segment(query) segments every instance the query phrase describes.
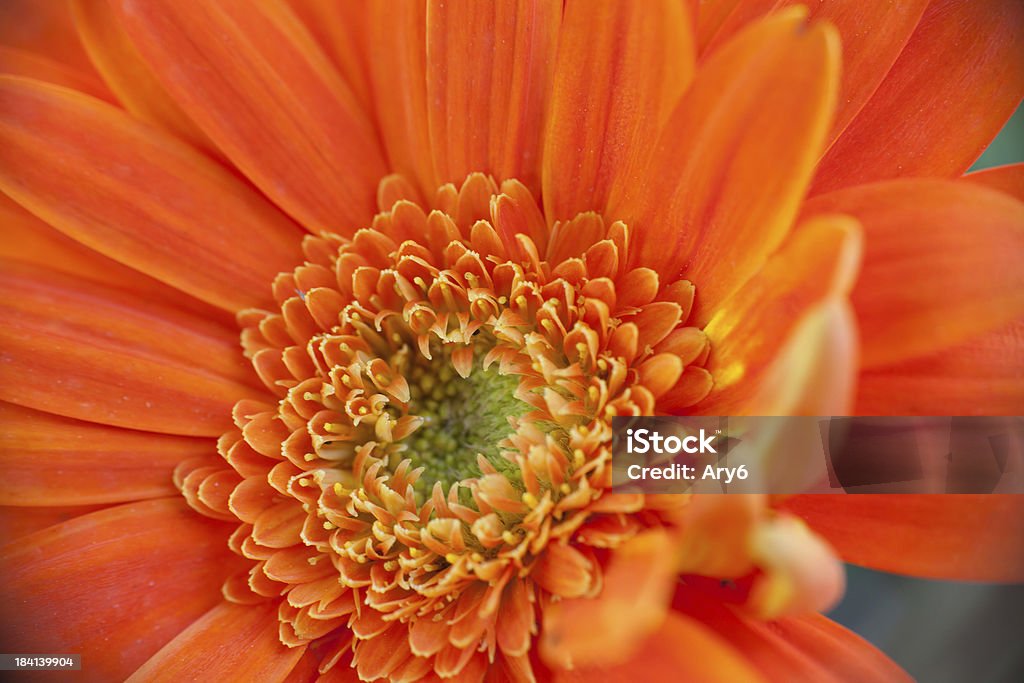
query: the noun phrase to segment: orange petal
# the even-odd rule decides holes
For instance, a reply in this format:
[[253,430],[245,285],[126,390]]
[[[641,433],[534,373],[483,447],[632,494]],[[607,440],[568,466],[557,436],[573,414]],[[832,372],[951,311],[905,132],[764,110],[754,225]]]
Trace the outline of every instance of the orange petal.
[[376,183],[387,173],[373,127],[341,77],[297,17],[285,5],[228,0],[212,4],[157,0],[141,4],[120,0],[113,7],[133,44],[179,106],[240,170],[281,207],[312,231],[351,232],[366,225],[375,212]]
[[[831,0],[827,2],[809,3],[804,0],[741,0],[734,3],[728,16],[720,23],[713,38],[704,37],[704,52],[711,52],[750,21],[757,20],[768,12],[792,5],[808,5],[810,21],[824,20],[832,23],[839,30],[842,46],[842,75],[835,119],[829,141],[838,137],[865,104],[886,76],[910,38],[930,0],[912,0],[893,4],[892,0]],[[715,2],[716,7],[730,4]]]
[[298,664],[305,652],[305,646],[292,648],[285,647],[278,638],[278,620],[274,604],[246,605],[221,603],[183,630],[140,667],[128,680],[132,683],[165,681],[170,682],[198,678],[204,680],[255,680],[271,682],[283,681]]
[[106,507],[106,505],[95,505],[48,507],[34,507],[0,506],[0,545],[5,545],[23,537],[44,529]]
[[735,38],[706,63],[664,129],[645,179],[627,189],[626,199],[611,199],[611,216],[624,219],[634,228],[636,248],[629,250],[634,264],[656,268],[671,281],[683,276],[697,284],[696,316],[704,323],[717,305],[756,272],[789,231],[830,127],[838,83],[839,45],[835,30],[825,23],[804,27],[802,9],[793,8],[758,23]]
[[91,59],[107,84],[127,110],[139,119],[160,126],[199,148],[216,153],[216,148],[174,102],[153,75],[119,24],[107,0],[71,0],[71,6],[79,36]]
[[741,651],[745,659],[769,680],[784,683],[792,681],[802,681],[820,683],[840,683],[843,679],[833,675],[826,663],[818,662],[776,634],[774,630],[775,625],[749,618],[735,611],[721,601],[711,599],[683,584],[677,591],[673,606],[694,619]]
[[231,526],[210,521],[193,513],[179,497],[134,503],[95,512],[38,532],[4,548],[0,556],[1,592],[5,603],[4,643],[20,652],[80,652],[91,677],[100,680],[122,680],[185,627],[220,600],[220,583],[239,564],[225,545]]
[[933,180],[898,180],[857,187],[816,197],[804,206],[807,215],[822,211],[847,213],[861,221],[865,237],[864,264],[851,298],[856,310],[862,338],[862,364],[869,368],[935,352],[1002,326],[1024,314],[1024,270],[1019,267],[1024,248],[1024,203],[971,183]]
[[1024,582],[1024,495],[878,495],[856,494],[824,496],[796,496],[785,501],[784,507],[804,518],[814,530],[834,545],[844,560],[880,570],[929,578],[999,582]]
[[[764,383],[771,363],[777,359],[784,365],[778,372],[783,372],[794,366],[780,355],[806,313],[819,304],[847,292],[853,281],[860,260],[860,231],[855,222],[846,217],[833,215],[804,223],[753,279],[721,305],[705,329],[711,348],[707,366],[714,379],[712,391],[697,409],[700,413],[723,415],[746,413],[748,409],[759,415],[755,407],[760,385],[769,393],[774,389]],[[809,330],[826,336],[813,338],[827,339],[834,329],[828,323],[837,321],[826,314],[819,327]],[[798,403],[811,397],[799,393],[788,397],[786,402],[795,410]],[[793,346],[794,361],[808,360],[799,356],[797,347]],[[807,380],[814,381],[813,373]]]
[[51,59],[94,76],[89,61],[77,36],[68,2],[39,2],[35,0],[6,0],[0,4],[0,44],[46,56]]
[[478,3],[470,0],[431,1],[427,7],[427,87],[430,135],[434,143],[435,167],[439,182],[460,182],[471,172],[479,171],[493,175],[499,181],[515,177],[537,193],[540,171],[540,150],[544,108],[551,81],[562,3],[554,0],[505,0],[495,3]]
[[1024,413],[1024,320],[1018,320],[1005,327],[946,350],[925,357],[913,359],[863,372],[859,376],[856,415],[1019,415]]
[[887,656],[861,637],[819,614],[809,614],[804,616],[784,619],[771,624],[771,629],[801,652],[823,666],[840,680],[868,683],[909,683],[913,679]]
[[39,217],[88,246],[208,302],[232,311],[258,305],[269,298],[269,284],[276,273],[300,263],[299,232],[285,217],[227,171],[173,137],[135,121],[125,113],[96,100],[62,88],[25,79],[0,76],[0,188]]
[[1024,60],[1019,59],[1024,46],[1019,28],[1024,22],[1024,6],[1016,0],[965,2],[957,0],[937,0],[929,5],[912,37],[882,84],[821,162],[812,192],[818,193],[871,181],[899,177],[924,176],[954,177],[964,172],[989,144],[1016,108],[1024,91]]
[[0,403],[0,421],[5,425],[0,440],[0,454],[4,475],[0,482],[0,503],[5,505],[62,506],[114,503],[175,495],[176,491],[171,479],[174,468],[181,461],[206,454],[217,454],[212,440],[156,435],[76,421],[6,403]]
[[252,379],[229,333],[192,315],[147,302],[138,297],[56,274],[4,264],[0,276],[0,315],[6,321],[0,332],[0,399],[65,416],[110,425],[174,434],[216,436],[229,427],[231,410],[236,400],[263,395],[248,384]]
[[578,669],[553,671],[553,680],[559,683],[580,683],[597,680],[609,683],[626,683],[632,681],[654,681],[665,680],[666,676],[691,683],[719,683],[724,680],[732,683],[763,682],[764,678],[744,660],[744,656],[725,639],[705,628],[698,622],[680,614],[671,612],[659,631],[647,638],[631,660],[616,666],[584,668],[581,661]]
[[[549,662],[568,665],[574,662],[591,665],[620,663],[636,652],[638,647],[663,621],[677,577],[673,549],[668,535],[660,531],[652,531],[631,539],[615,550],[604,572],[602,593],[596,598],[564,600],[548,605],[544,611],[544,628],[540,646],[542,654]],[[587,628],[580,628],[580,624],[587,624]]]
[[136,293],[152,301],[191,311],[208,320],[219,322],[232,329],[236,328],[234,318],[221,309],[215,308],[144,274],[106,257],[63,234],[37,218],[4,195],[0,193],[0,253],[0,258],[47,268]]
[[[374,111],[371,89],[370,71],[374,60],[385,56],[371,33],[375,28],[370,17],[374,4],[384,4],[376,0],[369,0],[362,2],[338,2],[334,0],[287,0],[289,4],[337,68],[354,96],[367,114],[383,114]],[[404,11],[401,4],[389,3],[394,13]],[[371,51],[371,45],[376,47]]]
[[0,45],[0,73],[26,77],[40,80],[70,88],[113,103],[114,97],[102,82],[90,72],[78,70],[67,64],[58,61],[48,56],[40,55],[26,50]]
[[677,0],[655,0],[645,3],[605,1],[567,3],[561,30],[543,154],[543,197],[548,221],[570,219],[582,211],[603,211],[613,185],[640,181],[627,173],[642,170],[661,127],[693,77],[695,53],[686,11]]
[[963,177],[962,181],[978,183],[1010,195],[1021,201],[1024,201],[1024,163],[1015,163],[970,173]]
[[[438,184],[435,178],[427,112],[426,69],[426,6],[421,3],[397,3],[378,1],[367,6],[371,15],[369,23],[374,50],[369,66],[373,84],[373,99],[383,141],[390,167],[416,181],[424,195],[431,196]],[[346,3],[339,6],[358,5],[363,3]]]

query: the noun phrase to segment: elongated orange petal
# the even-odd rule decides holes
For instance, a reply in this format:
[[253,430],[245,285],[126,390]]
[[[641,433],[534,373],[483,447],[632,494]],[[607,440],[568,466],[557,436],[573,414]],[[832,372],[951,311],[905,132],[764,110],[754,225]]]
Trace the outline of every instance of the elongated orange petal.
[[929,578],[962,580],[1024,582],[1024,495],[860,495],[796,496],[784,502],[784,507],[801,516],[833,545],[846,561],[881,570]]
[[788,642],[823,666],[841,680],[868,683],[910,683],[911,677],[884,654],[860,636],[819,614],[809,614],[804,616],[782,619],[768,626]]
[[3,641],[18,652],[79,652],[89,668],[89,675],[98,680],[122,680],[201,614],[221,600],[220,583],[239,563],[224,543],[232,527],[196,516],[179,497],[134,503],[95,512],[23,538],[0,551],[0,593],[4,598]]
[[278,273],[301,261],[297,228],[262,198],[214,162],[173,137],[141,123],[109,105],[65,89],[26,79],[0,76],[0,188],[39,217],[88,246],[208,302],[232,311],[257,305],[269,299],[269,282]]
[[107,0],[72,0],[71,6],[79,36],[97,70],[101,73],[106,83],[129,112],[140,119],[162,127],[199,148],[216,153],[216,148],[172,100],[146,65],[117,21]]
[[417,181],[424,196],[431,196],[437,186],[428,125],[426,79],[426,5],[418,2],[393,3],[386,0],[377,0],[368,5],[370,13],[370,30],[375,48],[369,67],[372,79],[373,98],[383,141],[391,168]]
[[36,79],[68,87],[107,101],[115,102],[114,96],[94,74],[76,69],[69,65],[55,60],[48,56],[36,54],[27,50],[0,45],[0,73]]
[[179,634],[139,668],[128,680],[133,683],[165,681],[172,682],[197,676],[204,680],[256,680],[274,683],[285,679],[303,656],[306,647],[287,648],[278,640],[278,622],[275,605],[243,605],[223,603],[212,609]]
[[283,4],[230,0],[214,3],[183,3],[172,0],[156,0],[140,4],[123,0],[114,1],[115,11],[136,48],[178,104],[223,153],[271,199],[311,230],[342,232],[364,227],[375,212],[375,186],[386,171],[374,128],[345,83],[297,17]]
[[[722,304],[704,330],[711,342],[711,352],[706,366],[715,379],[712,391],[695,410],[707,414],[736,414],[750,410],[764,410],[766,406],[752,402],[770,364],[777,358],[804,315],[820,303],[849,291],[859,266],[860,252],[860,231],[855,222],[845,216],[830,216],[805,223],[751,281]],[[783,383],[782,387],[765,387],[764,391],[779,398],[779,405],[810,400],[807,395],[780,396],[792,388]],[[788,383],[798,378],[788,376],[775,379]],[[807,359],[795,356],[792,360],[798,362]]]
[[688,616],[694,618],[742,652],[744,657],[768,680],[783,683],[791,681],[803,681],[819,683],[839,683],[843,680],[832,673],[826,663],[818,662],[778,636],[773,630],[773,626],[759,620],[753,620],[735,611],[728,606],[691,589],[684,583],[677,591],[673,606]]
[[108,506],[98,505],[42,507],[0,506],[0,545],[5,545],[19,539],[51,526],[59,524]]
[[39,2],[35,0],[6,0],[0,4],[0,44],[10,47],[27,50],[95,76],[83,47],[78,39],[68,4],[64,2]]
[[69,417],[107,424],[172,434],[216,436],[230,425],[231,405],[243,398],[263,395],[252,387],[252,378],[227,331],[194,316],[142,300],[136,296],[55,274],[7,264],[2,267],[0,310],[5,323],[0,332],[0,399]]
[[804,12],[796,8],[779,13],[743,32],[708,61],[666,125],[644,181],[633,185],[624,200],[611,199],[610,216],[626,219],[636,232],[636,248],[630,251],[633,262],[657,269],[671,280],[682,275],[699,286],[695,310],[698,322],[706,321],[718,304],[757,271],[788,233],[830,125],[838,83],[839,45],[835,30],[824,24],[803,27]]
[[936,352],[1002,326],[1024,314],[1024,271],[1019,267],[1024,248],[1024,204],[1008,196],[971,183],[935,180],[897,180],[856,187],[816,197],[805,204],[805,215],[822,211],[847,213],[861,221],[865,237],[864,264],[851,298],[856,310],[862,338],[862,366],[870,368]]
[[1024,201],[1024,163],[1016,163],[982,170],[965,175],[962,180],[966,182],[978,183],[1010,195],[1021,201]]
[[1024,60],[1019,59],[1024,45],[1019,27],[1024,23],[1024,5],[1014,0],[963,2],[956,0],[937,0],[929,5],[912,37],[885,80],[821,162],[812,192],[819,193],[860,183],[899,177],[924,176],[952,177],[963,173],[987,146],[1013,112],[1024,93]]
[[[335,65],[366,114],[383,115],[374,110],[371,88],[370,70],[383,52],[371,33],[376,27],[372,25],[370,16],[373,4],[378,4],[377,0],[354,2],[338,2],[334,0],[287,0],[289,4]],[[388,3],[395,13],[405,11],[403,5],[421,4],[420,2],[410,3],[393,3]]]
[[32,264],[140,294],[148,300],[191,311],[208,320],[215,321],[233,329],[235,325],[234,318],[221,309],[216,308],[90,249],[46,224],[18,205],[5,195],[0,195],[0,258],[21,263]]
[[838,137],[865,104],[886,76],[910,38],[930,0],[912,0],[896,3],[886,0],[831,0],[827,2],[809,3],[804,0],[743,0],[737,2],[704,51],[710,52],[750,21],[758,19],[767,12],[793,5],[808,5],[810,21],[825,20],[837,27],[842,43],[842,76],[835,119],[830,136],[830,142]]
[[678,613],[670,612],[660,630],[646,639],[631,660],[616,666],[588,668],[582,667],[570,671],[555,670],[553,680],[559,683],[582,683],[588,681],[601,681],[609,683],[621,683],[664,680],[669,673],[673,679],[696,683],[708,683],[726,681],[737,683],[766,681],[727,640],[690,618]]
[[435,167],[439,182],[461,182],[469,172],[480,171],[494,175],[498,181],[515,177],[535,191],[539,186],[541,138],[545,100],[549,91],[562,6],[554,0],[501,0],[495,3],[478,3],[471,0],[432,0],[427,7],[427,87],[430,133],[434,146]]
[[877,415],[1020,415],[1024,410],[1024,320],[1018,320],[1005,327],[941,352],[862,372],[858,380],[856,414]]
[[582,211],[603,211],[613,185],[641,181],[628,172],[642,171],[661,128],[693,76],[695,55],[686,9],[676,0],[658,0],[642,3],[606,1],[590,2],[584,1],[567,3],[560,34],[552,97],[547,116],[546,137],[543,154],[543,197],[548,221],[570,219]]
[[0,441],[0,460],[4,474],[0,482],[0,505],[67,506],[125,502],[174,495],[176,490],[172,482],[173,469],[183,460],[208,454],[217,454],[213,440],[168,436],[109,427],[68,419],[6,403],[0,403],[0,421],[5,426]]

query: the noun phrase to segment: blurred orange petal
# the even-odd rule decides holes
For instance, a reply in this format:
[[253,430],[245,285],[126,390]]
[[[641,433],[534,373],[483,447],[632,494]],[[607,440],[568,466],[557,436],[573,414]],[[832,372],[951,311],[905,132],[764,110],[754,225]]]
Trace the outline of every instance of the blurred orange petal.
[[789,498],[783,506],[805,519],[813,529],[834,545],[844,560],[876,569],[928,578],[1001,582],[1024,582],[1024,555],[1020,548],[1020,540],[1024,535],[1024,495],[862,495],[804,496]]
[[862,340],[862,365],[870,368],[936,352],[1002,326],[1024,314],[1024,271],[1020,267],[1020,254],[1024,252],[1024,202],[970,183],[922,179],[885,182],[851,188],[813,198],[805,207],[806,216],[821,212],[843,212],[858,218],[864,231],[864,264],[851,296],[857,314]]
[[1024,410],[1024,320],[1018,320],[1007,326],[934,354],[872,369],[861,373],[858,379],[856,413],[867,415],[1020,415]]

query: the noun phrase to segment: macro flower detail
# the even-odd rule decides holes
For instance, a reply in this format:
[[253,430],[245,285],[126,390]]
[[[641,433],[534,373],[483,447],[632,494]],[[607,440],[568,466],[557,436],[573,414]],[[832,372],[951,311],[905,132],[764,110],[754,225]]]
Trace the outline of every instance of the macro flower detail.
[[76,0],[5,5],[0,23],[0,417],[3,421],[0,572],[8,652],[80,652],[88,680],[264,680],[268,681],[903,680],[907,675],[866,641],[821,615],[843,595],[843,560],[916,576],[1008,582],[1024,578],[1020,496],[810,496],[613,494],[612,418],[647,415],[1017,414],[1024,405],[1024,275],[1024,177],[1021,164],[963,175],[1022,100],[1021,7],[1012,2],[838,0],[827,3],[524,0],[403,2]]

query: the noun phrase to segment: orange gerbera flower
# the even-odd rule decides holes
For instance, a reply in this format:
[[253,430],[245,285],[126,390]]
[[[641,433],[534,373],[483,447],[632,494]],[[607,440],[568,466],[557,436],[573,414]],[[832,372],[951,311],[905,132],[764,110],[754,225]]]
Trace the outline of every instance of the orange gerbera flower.
[[0,486],[8,544],[0,551],[6,651],[80,652],[90,680],[574,680],[898,680],[905,674],[864,641],[818,614],[842,593],[841,558],[888,570],[943,578],[1022,580],[1023,505],[1018,497],[806,497],[610,495],[611,417],[647,414],[1016,414],[1024,405],[1024,168],[1018,165],[959,178],[1019,104],[1024,86],[1019,2],[836,0],[806,9],[775,1],[295,2],[74,0],[68,13],[57,3],[5,3],[0,57],[0,213],[3,223],[0,376],[4,476]]

